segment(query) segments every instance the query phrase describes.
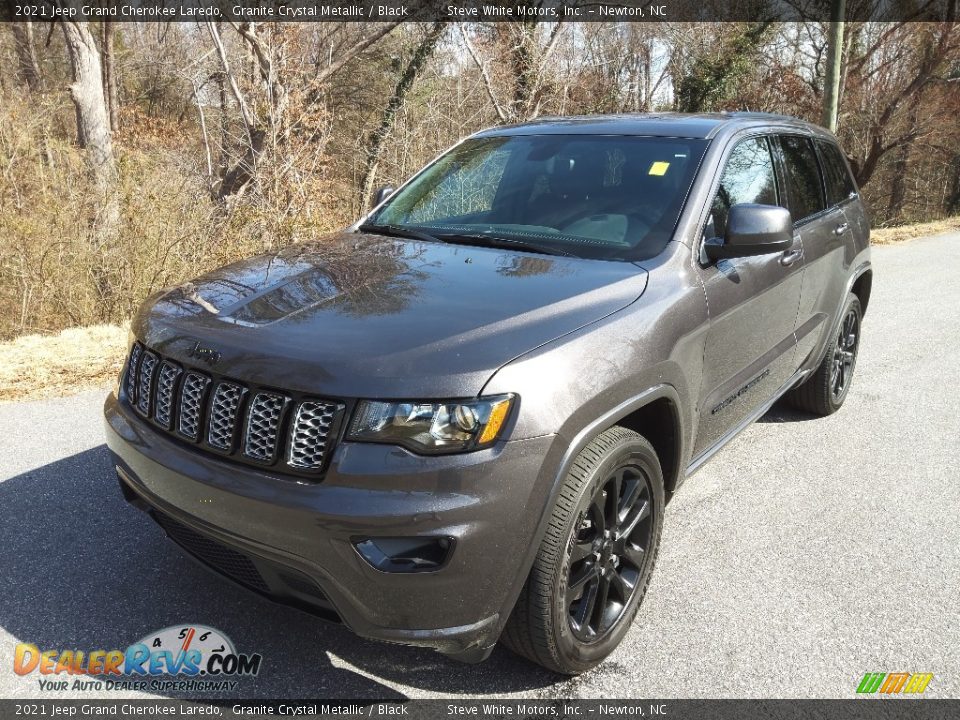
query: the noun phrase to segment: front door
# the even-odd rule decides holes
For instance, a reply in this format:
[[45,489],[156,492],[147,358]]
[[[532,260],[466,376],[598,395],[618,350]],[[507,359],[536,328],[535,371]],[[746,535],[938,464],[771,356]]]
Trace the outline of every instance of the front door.
[[[693,454],[695,459],[744,422],[761,405],[772,398],[794,372],[796,343],[794,331],[800,297],[803,259],[799,238],[795,237],[795,245],[786,251],[757,256],[721,260],[713,264],[701,264],[699,269],[705,290],[710,321],[705,347],[698,431]],[[708,237],[723,237],[729,208],[740,203],[784,205],[774,162],[770,137],[758,135],[745,138],[735,144],[726,160],[704,235]]]

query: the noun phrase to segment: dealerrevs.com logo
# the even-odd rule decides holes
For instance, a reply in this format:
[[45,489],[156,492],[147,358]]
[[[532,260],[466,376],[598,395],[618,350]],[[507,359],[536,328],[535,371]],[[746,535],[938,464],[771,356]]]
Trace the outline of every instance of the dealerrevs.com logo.
[[122,650],[42,649],[31,643],[18,643],[14,656],[14,672],[19,676],[39,675],[38,682],[42,691],[113,690],[131,690],[155,692],[184,691],[233,691],[238,687],[238,678],[256,676],[260,670],[263,657],[259,654],[243,654],[237,652],[231,640],[224,633],[206,626],[194,624],[169,627],[150,634]]

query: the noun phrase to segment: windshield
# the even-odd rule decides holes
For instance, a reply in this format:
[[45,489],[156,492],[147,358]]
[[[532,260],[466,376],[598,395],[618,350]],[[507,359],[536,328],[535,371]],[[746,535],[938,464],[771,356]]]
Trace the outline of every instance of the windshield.
[[707,144],[704,140],[627,136],[537,135],[480,138],[466,141],[449,152],[388,201],[366,221],[365,227],[381,226],[421,233],[425,237],[478,244],[514,244],[519,249],[594,258],[635,260],[657,255],[671,238],[687,194]]

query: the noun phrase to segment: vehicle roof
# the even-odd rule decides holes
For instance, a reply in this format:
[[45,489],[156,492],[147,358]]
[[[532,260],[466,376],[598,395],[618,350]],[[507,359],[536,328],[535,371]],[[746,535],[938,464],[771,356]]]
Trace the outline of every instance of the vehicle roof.
[[824,129],[794,117],[769,113],[749,112],[727,112],[694,114],[665,112],[557,117],[546,117],[523,123],[496,127],[478,132],[473,137],[576,134],[581,135],[634,135],[699,139],[711,139],[722,129],[739,129],[747,127],[775,126],[782,129],[787,128],[825,136],[830,136]]

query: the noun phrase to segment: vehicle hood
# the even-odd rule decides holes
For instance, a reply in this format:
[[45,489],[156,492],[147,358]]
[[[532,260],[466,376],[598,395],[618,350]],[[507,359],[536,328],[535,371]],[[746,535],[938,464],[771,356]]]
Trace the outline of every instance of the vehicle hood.
[[338,397],[435,398],[477,395],[495,370],[519,355],[626,307],[646,289],[647,272],[632,263],[586,260],[472,246],[413,241],[345,232],[220,268],[182,286],[162,292],[144,304],[133,325],[134,334],[155,350],[187,364],[252,383]]

